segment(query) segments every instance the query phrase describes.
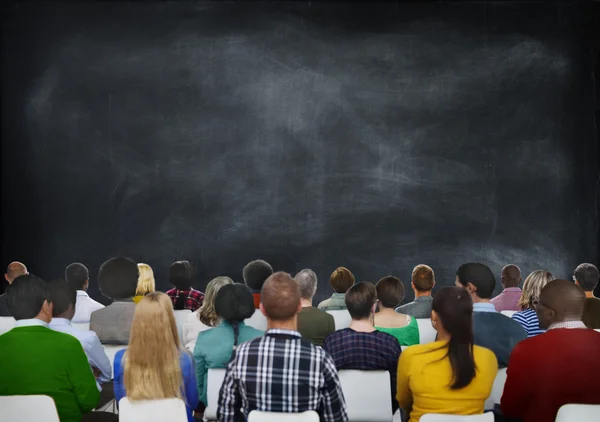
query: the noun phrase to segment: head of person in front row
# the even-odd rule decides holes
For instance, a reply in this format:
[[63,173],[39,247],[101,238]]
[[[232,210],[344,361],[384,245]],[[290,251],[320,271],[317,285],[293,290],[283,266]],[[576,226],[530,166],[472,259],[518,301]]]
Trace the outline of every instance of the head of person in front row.
[[346,292],[355,284],[355,278],[351,271],[344,267],[338,267],[330,276],[330,284],[334,292],[330,298],[325,300],[318,304],[318,309],[323,311],[334,310],[346,310],[345,297]]
[[198,394],[192,357],[180,344],[175,318],[170,298],[162,292],[153,292],[143,297],[136,307],[133,322],[131,326],[131,338],[127,349],[116,352],[114,363],[114,391],[117,402],[125,396],[132,401],[177,398],[183,399],[186,405],[189,422],[193,422],[192,410],[198,405]]
[[473,308],[471,296],[463,287],[443,287],[436,294],[433,300],[431,317],[433,326],[437,332],[437,342],[412,346],[403,351],[398,364],[397,397],[399,404],[410,416],[409,422],[418,422],[424,413],[438,413],[467,415],[482,413],[497,373],[497,363],[494,354],[488,349],[474,345],[472,324]]
[[395,337],[400,345],[407,346],[419,344],[419,334],[417,322],[415,318],[409,315],[396,312],[395,309],[403,302],[405,291],[403,284],[398,278],[391,276],[386,276],[379,280],[376,285],[377,296],[379,305],[379,311],[375,316],[375,326],[378,330],[389,334]]
[[188,260],[174,262],[171,266],[169,274],[169,282],[175,287],[165,292],[171,299],[175,310],[189,309],[193,312],[202,306],[204,298],[204,294],[192,287],[194,280],[194,269],[192,265]]
[[522,325],[529,338],[544,332],[539,326],[539,322],[535,311],[534,302],[539,298],[542,288],[556,278],[550,272],[543,270],[538,270],[532,272],[525,280],[523,284],[522,294],[517,305],[522,311],[517,312],[511,317],[517,322]]
[[400,306],[396,308],[397,312],[410,315],[416,318],[429,319],[431,312],[432,290],[435,285],[435,275],[433,269],[427,265],[423,264],[419,264],[413,268],[411,279],[411,285],[415,299],[411,302]]
[[579,265],[574,272],[573,278],[576,284],[580,286],[585,291],[586,298],[582,320],[588,328],[596,329],[600,329],[600,299],[594,296],[594,290],[598,285],[599,277],[599,271],[593,264],[585,263]]
[[302,298],[302,309],[298,316],[298,330],[302,335],[304,339],[312,342],[317,345],[322,346],[325,338],[329,334],[335,331],[335,324],[333,316],[312,306],[312,302],[317,290],[318,279],[314,271],[310,269],[305,269],[297,273],[294,278],[298,284]]
[[255,310],[253,297],[251,292],[245,284],[226,284],[219,289],[215,299],[215,311],[221,321],[217,328],[200,332],[195,345],[194,352],[196,375],[201,402],[205,405],[207,404],[207,382],[208,370],[214,368],[226,368],[238,344],[262,336],[264,332],[245,325],[244,320],[252,316]]
[[14,279],[20,276],[29,274],[27,268],[23,263],[16,261],[9,263],[6,272],[4,276],[6,281],[11,285]]
[[15,328],[0,336],[0,349],[3,355],[0,361],[0,395],[48,395],[53,399],[61,421],[80,421],[83,413],[91,412],[98,403],[100,396],[93,373],[80,343],[75,337],[50,330],[47,324],[52,320],[53,304],[51,300],[47,283],[33,274],[18,276],[7,289],[7,300],[11,313],[17,321]]
[[155,291],[155,281],[154,274],[152,268],[148,264],[142,263],[137,264],[139,273],[137,285],[135,295],[133,299],[134,302],[137,303],[146,295]]
[[260,293],[263,285],[267,278],[273,274],[273,268],[268,262],[259,259],[249,262],[243,269],[242,274],[244,282],[252,291],[255,309],[258,309],[260,304]]
[[65,279],[77,290],[85,292],[88,290],[89,284],[89,270],[84,264],[75,262],[68,265],[65,269]]

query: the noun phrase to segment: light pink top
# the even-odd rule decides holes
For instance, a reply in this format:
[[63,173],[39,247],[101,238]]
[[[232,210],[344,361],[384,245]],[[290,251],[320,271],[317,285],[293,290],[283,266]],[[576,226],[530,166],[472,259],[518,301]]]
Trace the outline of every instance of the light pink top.
[[520,311],[517,305],[522,293],[521,289],[517,287],[505,288],[502,293],[495,297],[491,299],[491,303],[495,306],[497,312],[505,311]]

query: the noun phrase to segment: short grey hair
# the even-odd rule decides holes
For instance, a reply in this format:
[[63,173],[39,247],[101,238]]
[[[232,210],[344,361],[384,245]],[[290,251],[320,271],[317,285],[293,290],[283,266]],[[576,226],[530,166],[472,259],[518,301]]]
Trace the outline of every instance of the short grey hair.
[[313,270],[309,269],[303,269],[302,271],[298,272],[294,278],[298,284],[300,289],[301,297],[304,299],[312,299],[317,291],[317,285],[318,281],[317,276]]

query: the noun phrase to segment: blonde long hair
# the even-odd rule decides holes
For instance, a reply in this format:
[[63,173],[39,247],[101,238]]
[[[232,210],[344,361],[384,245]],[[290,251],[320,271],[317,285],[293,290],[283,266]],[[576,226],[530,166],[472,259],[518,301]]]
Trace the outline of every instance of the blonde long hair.
[[132,400],[147,400],[169,398],[182,398],[182,387],[183,383],[180,365],[180,355],[183,351],[180,344],[171,299],[165,294],[161,292],[154,292],[145,296],[137,305],[132,323],[129,346],[124,356],[124,383],[128,398]]
[[525,280],[523,284],[522,294],[517,304],[517,308],[524,310],[531,308],[534,299],[539,299],[539,296],[543,287],[555,278],[550,272],[543,270],[535,270]]
[[142,263],[137,264],[139,273],[138,281],[135,296],[142,296],[146,295],[155,291],[155,280],[153,270],[148,264]]
[[215,299],[218,292],[223,286],[230,284],[234,284],[233,280],[229,277],[219,276],[210,281],[207,286],[205,292],[205,296],[202,307],[199,310],[197,314],[200,321],[207,326],[215,327],[217,325],[219,318],[216,312],[215,305]]

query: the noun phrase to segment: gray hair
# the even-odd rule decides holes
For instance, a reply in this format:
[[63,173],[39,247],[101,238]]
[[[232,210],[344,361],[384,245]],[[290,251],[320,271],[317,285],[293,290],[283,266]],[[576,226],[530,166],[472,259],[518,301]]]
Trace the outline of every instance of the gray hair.
[[318,280],[317,276],[313,270],[309,269],[303,269],[302,271],[298,272],[294,278],[299,286],[300,291],[302,299],[312,299],[316,293]]

